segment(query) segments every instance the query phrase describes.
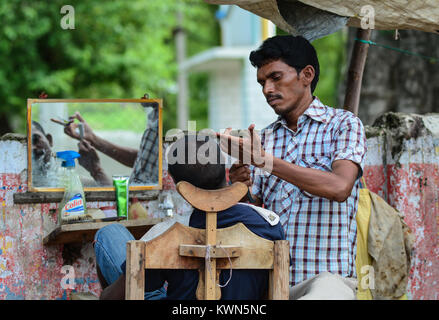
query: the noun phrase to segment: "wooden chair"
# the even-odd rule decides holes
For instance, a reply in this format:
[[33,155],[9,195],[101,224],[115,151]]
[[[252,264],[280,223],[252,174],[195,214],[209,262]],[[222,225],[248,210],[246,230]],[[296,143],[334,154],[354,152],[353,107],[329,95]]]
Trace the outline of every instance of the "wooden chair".
[[289,244],[287,240],[271,241],[260,237],[253,233],[240,222],[232,227],[217,229],[217,212],[225,210],[236,204],[247,193],[248,189],[246,185],[238,182],[219,190],[204,190],[196,187],[187,182],[178,182],[177,187],[178,192],[194,207],[206,212],[206,229],[199,229],[185,226],[177,222],[169,229],[159,236],[149,241],[128,241],[127,246],[126,285],[126,300],[144,300],[145,269],[198,269],[200,274],[197,290],[197,300],[211,300],[220,299],[221,292],[218,284],[220,269],[269,269],[269,286],[268,299],[285,300],[289,299]]

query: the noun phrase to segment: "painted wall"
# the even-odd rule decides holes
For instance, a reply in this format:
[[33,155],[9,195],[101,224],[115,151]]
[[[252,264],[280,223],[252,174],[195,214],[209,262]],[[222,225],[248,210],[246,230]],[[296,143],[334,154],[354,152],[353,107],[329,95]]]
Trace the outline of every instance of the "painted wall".
[[404,220],[412,231],[415,237],[415,249],[411,267],[408,288],[408,295],[413,299],[439,299],[439,200],[438,196],[439,180],[439,115],[433,114],[423,116],[412,114],[388,113],[378,119],[377,127],[368,129],[368,150],[364,174],[368,188],[378,194],[405,216]]
[[[17,300],[46,299],[68,299],[70,291],[85,292],[90,292],[98,296],[102,290],[96,276],[94,251],[91,243],[75,245],[59,245],[43,246],[43,239],[55,226],[58,203],[44,204],[13,204],[13,194],[17,192],[25,192],[27,188],[27,150],[25,138],[14,136],[8,138],[4,136],[0,140],[0,203],[1,207],[0,216],[0,300],[9,299]],[[175,186],[165,171],[163,181],[164,189],[162,196],[170,192],[177,209],[176,214],[189,214],[188,207],[185,202],[175,191]],[[163,212],[157,207],[162,197],[156,200],[142,203],[154,217],[163,217]],[[96,208],[116,205],[112,200],[107,202],[87,202],[87,206]],[[72,277],[72,281],[67,282],[68,277]]]
[[[368,150],[364,174],[369,188],[384,198],[393,206],[405,214],[405,220],[415,235],[415,252],[412,262],[408,293],[411,299],[439,299],[439,201],[438,197],[439,177],[439,131],[435,128],[439,120],[439,115],[420,116],[416,115],[386,114],[375,128],[367,128],[368,138]],[[27,191],[26,162],[26,140],[14,137],[7,138],[3,137],[0,142],[0,299],[67,299],[71,289],[63,289],[63,280],[66,275],[63,266],[72,266],[74,271],[74,290],[81,292],[91,292],[98,296],[101,290],[96,276],[94,252],[90,243],[79,246],[43,246],[42,239],[55,224],[57,203],[49,204],[18,205],[13,203],[13,193]],[[178,209],[177,214],[188,214],[189,210],[183,199],[173,190],[174,185],[164,170],[164,190],[162,194],[170,193]],[[157,218],[161,213],[158,207],[159,199],[142,203]],[[88,206],[97,207],[115,204],[112,202],[88,202]]]

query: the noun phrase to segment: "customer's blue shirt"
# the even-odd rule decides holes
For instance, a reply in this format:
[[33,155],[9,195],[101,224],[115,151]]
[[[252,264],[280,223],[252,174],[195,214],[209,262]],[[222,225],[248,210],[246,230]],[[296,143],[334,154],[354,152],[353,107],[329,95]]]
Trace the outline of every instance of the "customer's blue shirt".
[[[145,291],[153,291],[162,287],[165,280],[168,282],[167,295],[166,299],[173,300],[187,299],[196,300],[196,291],[199,276],[197,270],[150,270],[146,270]],[[217,219],[217,228],[224,228],[229,227],[241,222],[252,232],[261,237],[271,240],[285,240],[284,230],[279,222],[276,226],[272,226],[254,210],[250,207],[238,204],[224,211],[218,212]],[[221,289],[221,299],[226,300],[250,300],[263,299],[267,293],[268,287],[268,270],[258,270],[233,270],[231,279],[227,285]],[[205,228],[205,222],[206,218],[205,213],[195,208],[189,220],[189,226],[196,228]],[[219,283],[222,285],[226,283],[230,275],[230,270],[222,270],[220,274]]]

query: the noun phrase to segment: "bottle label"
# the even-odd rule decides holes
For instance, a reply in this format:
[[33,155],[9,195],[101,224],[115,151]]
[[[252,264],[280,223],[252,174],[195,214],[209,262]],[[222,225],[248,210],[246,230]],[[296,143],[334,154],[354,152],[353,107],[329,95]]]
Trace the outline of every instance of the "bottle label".
[[84,212],[84,203],[82,197],[83,196],[79,193],[75,195],[65,204],[64,209],[64,215],[65,217],[77,215],[85,213]]

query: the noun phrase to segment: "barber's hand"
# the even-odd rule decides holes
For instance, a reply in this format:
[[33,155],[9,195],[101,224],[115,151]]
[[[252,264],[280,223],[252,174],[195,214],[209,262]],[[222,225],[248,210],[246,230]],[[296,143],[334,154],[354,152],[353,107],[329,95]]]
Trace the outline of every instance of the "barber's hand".
[[231,135],[232,128],[227,128],[224,133],[217,133],[217,137],[220,138],[220,146],[222,150],[238,160],[238,161],[247,165],[252,165],[256,167],[262,168],[265,170],[271,170],[273,159],[271,155],[265,153],[265,150],[263,149],[259,135],[254,131],[255,125],[253,124],[248,127],[248,137],[244,137],[244,138]]
[[229,179],[232,183],[237,182],[241,182],[245,184],[249,187],[251,187],[253,183],[253,182],[250,175],[250,170],[247,165],[237,162],[235,162],[231,167],[229,170]]
[[79,164],[87,170],[93,177],[102,171],[99,157],[95,148],[91,146],[91,145],[88,141],[83,139],[78,144],[79,151],[80,156],[78,159]]
[[92,129],[82,117],[78,111],[73,114],[75,115],[69,117],[68,120],[73,122],[69,123],[71,124],[65,126],[64,131],[66,134],[75,139],[80,140],[80,136],[78,132],[79,130],[79,124],[72,121],[76,119],[82,124],[83,128],[83,136],[82,138],[87,140],[93,144],[95,140],[95,136]]

